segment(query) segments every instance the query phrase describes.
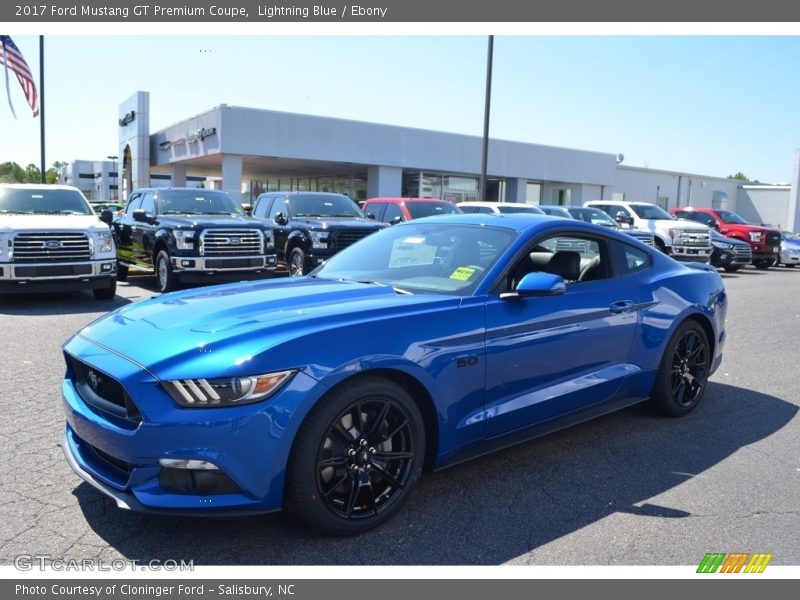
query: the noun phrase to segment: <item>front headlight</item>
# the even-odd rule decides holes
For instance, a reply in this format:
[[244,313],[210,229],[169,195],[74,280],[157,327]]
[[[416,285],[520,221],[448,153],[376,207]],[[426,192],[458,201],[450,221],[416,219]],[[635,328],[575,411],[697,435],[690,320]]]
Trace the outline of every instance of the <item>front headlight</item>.
[[94,235],[96,243],[97,253],[109,253],[113,252],[113,240],[112,235],[110,231],[102,231],[98,232],[94,232]]
[[262,375],[241,377],[213,379],[191,379],[166,381],[162,383],[163,387],[177,404],[184,407],[224,407],[248,404],[264,400],[276,392],[295,374],[297,370],[287,370]]
[[328,246],[329,231],[315,232],[310,232],[310,236],[312,243],[312,248],[317,249],[326,249]]
[[274,234],[272,230],[264,230],[265,245],[265,249],[269,249],[269,250],[273,249],[275,245],[275,241]]
[[11,236],[9,235],[0,234],[0,260],[4,261],[8,261],[10,256],[11,240]]
[[195,232],[190,230],[191,231],[174,231],[173,234],[176,244],[176,248],[180,250],[194,250],[194,239]]
[[713,246],[714,246],[719,249],[728,250],[732,250],[734,247],[734,245],[729,243],[718,241],[712,241]]
[[680,229],[669,229],[668,233],[671,239],[675,239],[681,237],[684,232],[684,230]]
[[761,232],[749,232],[749,236],[751,241],[755,243],[757,243],[761,241]]

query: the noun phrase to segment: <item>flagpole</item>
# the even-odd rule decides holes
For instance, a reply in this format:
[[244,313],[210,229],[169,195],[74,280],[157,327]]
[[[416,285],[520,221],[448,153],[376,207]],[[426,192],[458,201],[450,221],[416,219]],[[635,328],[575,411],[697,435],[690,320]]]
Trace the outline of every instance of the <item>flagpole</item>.
[[40,95],[40,140],[41,162],[41,183],[46,183],[45,158],[45,93],[44,70],[44,35],[39,35],[40,65],[40,87],[39,91]]

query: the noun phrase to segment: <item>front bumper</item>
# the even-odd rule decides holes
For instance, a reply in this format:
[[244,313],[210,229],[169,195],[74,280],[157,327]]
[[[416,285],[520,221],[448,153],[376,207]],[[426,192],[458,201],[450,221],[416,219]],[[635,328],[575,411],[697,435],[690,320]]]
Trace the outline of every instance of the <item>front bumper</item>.
[[173,271],[179,273],[203,273],[255,271],[266,270],[275,270],[277,263],[276,255],[265,255],[225,257],[172,256],[171,259]]
[[61,291],[72,291],[104,288],[109,286],[116,275],[116,259],[111,259],[66,263],[0,263],[0,292],[5,293],[19,293]]
[[668,248],[669,254],[673,259],[680,261],[695,261],[708,262],[712,253],[712,247],[699,247],[677,246],[674,245]]
[[788,265],[800,264],[800,250],[791,250],[787,251],[780,251],[780,263]]
[[[141,419],[130,421],[100,410],[83,399],[71,366],[62,385],[62,397],[66,420],[63,448],[67,460],[74,472],[91,485],[114,499],[118,506],[139,511],[212,515],[268,512],[280,509],[282,505],[284,472],[296,428],[294,417],[297,407],[306,401],[317,382],[300,372],[278,394],[264,402],[239,407],[195,409],[178,407],[161,387],[157,379],[129,360],[105,350],[83,338],[75,337],[64,347],[67,353],[88,365],[102,378],[111,378],[119,382],[138,408]],[[160,457],[210,461],[235,484],[233,492],[199,494],[175,491],[162,486]]]

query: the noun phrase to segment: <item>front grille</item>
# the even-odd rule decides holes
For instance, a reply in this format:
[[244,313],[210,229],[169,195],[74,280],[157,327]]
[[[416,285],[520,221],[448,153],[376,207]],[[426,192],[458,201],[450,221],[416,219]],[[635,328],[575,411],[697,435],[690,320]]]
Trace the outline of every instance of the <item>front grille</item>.
[[683,232],[676,241],[683,246],[704,247],[708,247],[710,244],[710,235],[707,231],[689,230]]
[[775,232],[768,232],[766,236],[766,241],[767,245],[777,247],[781,245],[781,237],[779,233]]
[[752,253],[751,248],[747,245],[738,245],[738,244],[734,246],[733,251],[735,255],[740,256],[751,257]]
[[86,234],[82,233],[60,232],[35,232],[33,233],[18,233],[13,240],[13,261],[20,263],[47,262],[71,262],[89,260],[91,255],[90,242]]
[[68,359],[71,366],[77,391],[83,400],[90,406],[100,411],[136,424],[141,421],[141,416],[136,406],[121,384],[111,376],[71,356]]
[[219,258],[217,259],[207,259],[205,262],[205,266],[210,269],[237,269],[263,267],[264,265],[264,258],[241,258],[225,259]]
[[645,232],[629,231],[627,233],[632,237],[638,240],[647,245],[652,246],[654,245],[654,239],[653,235]]
[[375,231],[374,230],[366,229],[354,229],[352,230],[343,230],[334,232],[332,239],[331,246],[334,251],[339,251],[366,237]]
[[127,479],[133,469],[133,465],[116,458],[81,440],[84,445],[91,453],[95,458],[121,476]]
[[200,236],[202,252],[205,256],[242,256],[263,254],[263,244],[264,238],[262,232],[256,229],[207,229],[202,232]]

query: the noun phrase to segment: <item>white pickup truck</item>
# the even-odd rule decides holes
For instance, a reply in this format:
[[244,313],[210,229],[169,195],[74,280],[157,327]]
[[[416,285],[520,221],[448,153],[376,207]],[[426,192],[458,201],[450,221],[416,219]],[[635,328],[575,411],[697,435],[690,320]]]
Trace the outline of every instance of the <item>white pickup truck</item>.
[[116,292],[116,250],[109,225],[99,219],[84,196],[77,188],[62,185],[30,184],[0,184],[0,296],[7,294],[91,289],[96,299],[112,299]]
[[622,226],[651,233],[658,248],[676,260],[683,261],[709,262],[713,250],[710,229],[703,224],[683,219],[677,219],[653,203],[614,200],[586,201],[583,206],[599,208],[605,212]]

